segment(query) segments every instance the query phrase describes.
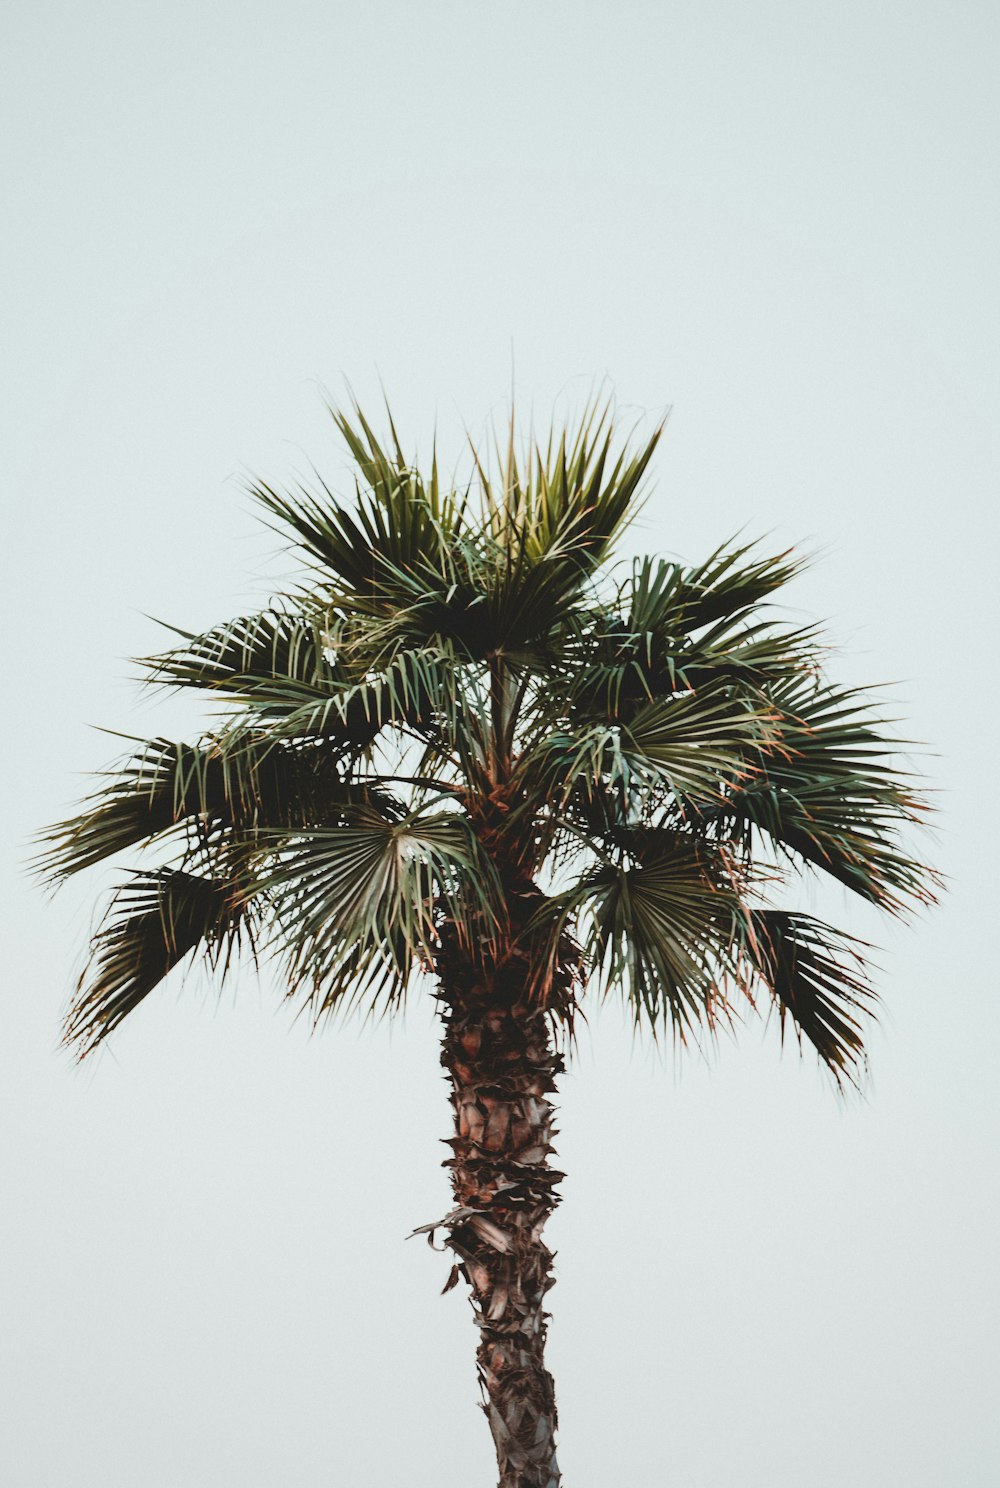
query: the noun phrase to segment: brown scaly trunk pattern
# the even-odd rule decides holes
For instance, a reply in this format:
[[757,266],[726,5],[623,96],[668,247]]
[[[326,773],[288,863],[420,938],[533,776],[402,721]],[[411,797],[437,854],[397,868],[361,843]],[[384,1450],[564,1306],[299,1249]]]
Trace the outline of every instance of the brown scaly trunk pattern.
[[526,969],[521,958],[486,969],[453,952],[439,963],[444,1028],[442,1062],[450,1077],[456,1129],[449,1161],[457,1207],[444,1223],[450,1245],[460,1258],[448,1285],[463,1275],[470,1284],[475,1320],[479,1329],[478,1372],[499,1462],[499,1488],[560,1488],[555,1446],[556,1412],[553,1380],[544,1363],[547,1317],[543,1298],[553,1283],[552,1254],[542,1240],[542,1229],[559,1199],[554,1189],[563,1176],[548,1165],[555,1128],[551,1094],[564,1063],[553,1046],[549,1015],[525,995]]

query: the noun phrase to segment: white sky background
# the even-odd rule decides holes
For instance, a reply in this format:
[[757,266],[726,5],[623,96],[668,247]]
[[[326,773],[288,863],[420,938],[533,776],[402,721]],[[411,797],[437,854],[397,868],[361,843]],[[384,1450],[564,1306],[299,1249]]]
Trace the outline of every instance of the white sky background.
[[674,407],[646,517],[630,546],[697,559],[738,528],[824,550],[789,596],[802,616],[829,618],[842,680],[890,681],[942,804],[936,858],[953,879],[944,907],[909,930],[880,926],[837,893],[822,901],[849,929],[879,937],[883,1009],[868,1099],[839,1106],[815,1066],[751,1023],[708,1064],[635,1051],[617,1009],[595,1016],[561,1098],[563,1204],[550,1229],[559,1257],[550,1340],[567,1488],[895,1488],[991,1488],[998,1480],[995,845],[998,318],[998,11],[988,3],[790,4],[19,4],[7,8],[1,133],[4,162],[4,634],[2,1167],[3,1284],[0,1477],[11,1488],[309,1488],[338,1483],[463,1488],[495,1481],[490,1434],[475,1405],[474,1328],[461,1290],[438,1298],[449,1262],[404,1235],[449,1208],[441,1145],[450,1121],[427,1000],[393,1029],[340,1027],[314,1039],[249,975],[217,1001],[196,978],[151,997],[102,1057],[76,1070],[55,1042],[102,875],[47,900],[22,877],[31,832],[64,812],[119,744],[88,725],[142,734],[193,728],[190,708],[139,700],[125,659],[163,644],[147,613],[196,630],[261,603],[285,564],[238,489],[243,469],[282,480],[317,463],[336,485],[347,470],[319,396],[346,377],[374,405],[382,375],[405,433],[426,451],[435,418],[447,447],[506,408],[512,373],[522,410],[577,406],[595,378],[611,377],[626,417]]

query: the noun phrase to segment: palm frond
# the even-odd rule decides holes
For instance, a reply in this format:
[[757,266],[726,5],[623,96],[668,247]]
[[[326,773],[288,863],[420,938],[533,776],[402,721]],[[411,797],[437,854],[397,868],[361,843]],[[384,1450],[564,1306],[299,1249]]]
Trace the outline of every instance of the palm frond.
[[267,872],[261,886],[274,898],[280,947],[289,962],[293,987],[308,984],[322,1009],[335,1005],[361,967],[379,962],[394,986],[393,996],[402,996],[413,967],[432,965],[442,915],[457,930],[468,947],[487,945],[495,935],[502,903],[495,875],[466,818],[450,811],[393,819],[370,807],[353,813],[346,824],[332,828],[318,827],[281,840],[277,864]]
[[239,878],[209,879],[178,870],[133,874],[115,895],[105,921],[94,938],[88,968],[82,976],[64,1027],[64,1039],[82,1058],[98,1046],[178,964],[200,947],[214,968],[224,973],[234,953],[245,943],[253,950],[258,928],[256,911]]
[[502,456],[500,478],[491,477],[485,460],[474,450],[485,510],[485,531],[497,547],[501,561],[492,564],[486,601],[498,647],[515,651],[544,637],[564,616],[567,608],[608,555],[626,524],[636,514],[638,493],[662,433],[662,424],[635,453],[625,446],[615,455],[615,430],[608,406],[590,405],[573,434],[551,432],[546,449],[535,443],[520,466],[516,453],[512,426],[508,448]]
[[235,698],[252,693],[261,685],[277,678],[307,688],[329,690],[343,680],[327,645],[325,628],[319,615],[307,615],[291,609],[271,608],[259,613],[240,616],[201,635],[168,627],[181,636],[184,644],[140,661],[150,681],[172,687],[190,687],[219,692]]
[[693,567],[647,558],[636,563],[628,596],[628,616],[630,629],[679,637],[687,635],[713,623],[752,611],[805,568],[808,559],[788,551],[776,555],[760,554],[758,542],[739,545],[731,542],[721,546],[703,563]]
[[327,581],[358,605],[378,608],[394,599],[398,577],[421,569],[434,573],[447,570],[451,545],[462,536],[464,504],[454,492],[443,490],[437,478],[436,462],[429,482],[406,460],[393,431],[393,451],[385,450],[356,403],[354,421],[335,409],[330,411],[362,477],[352,511],[321,481],[318,494],[300,486],[292,493],[281,493],[265,482],[256,482],[250,490],[280,531],[289,533],[307,561]]
[[901,829],[920,820],[926,808],[896,762],[899,744],[887,736],[877,707],[868,695],[813,680],[771,692],[777,720],[775,738],[759,759],[760,770],[733,790],[723,813],[765,833],[778,845],[823,870],[861,896],[898,914],[914,903],[932,903],[937,875],[911,856],[901,842]]
[[752,690],[813,674],[822,656],[816,627],[790,629],[763,614],[761,600],[802,566],[787,554],[756,559],[745,567],[730,565],[751,548],[720,552],[698,571],[651,558],[636,560],[613,603],[579,607],[568,615],[562,643],[553,656],[577,713],[601,711],[605,716],[627,720],[636,708],[685,690],[729,682]]
[[160,738],[146,741],[116,769],[107,772],[107,784],[86,802],[84,810],[45,833],[40,865],[52,878],[65,878],[117,854],[180,829],[194,828],[203,835],[234,827],[245,836],[267,829],[304,827],[348,807],[383,798],[376,787],[347,782],[330,755],[311,748],[295,748],[266,735],[248,734],[234,748],[211,736],[196,747]]
[[617,863],[608,860],[584,876],[574,888],[552,898],[544,914],[562,930],[570,926],[582,948],[584,960],[604,992],[619,986],[628,997],[637,1021],[646,1020],[654,1029],[666,1023],[682,1041],[701,1026],[711,1030],[719,1019],[727,1017],[726,982],[735,970],[745,912],[736,866],[710,847],[678,832],[666,830],[647,833],[641,852]]
[[705,689],[651,702],[636,712],[627,724],[603,722],[564,728],[544,736],[522,761],[521,769],[532,797],[564,803],[574,795],[587,796],[598,790],[616,796],[643,812],[662,803],[666,795],[690,802],[719,801],[728,782],[736,782],[754,773],[753,754],[771,737],[769,710],[752,708],[721,691]]
[[460,696],[440,654],[429,648],[402,652],[360,680],[349,681],[327,691],[305,689],[275,678],[243,698],[242,720],[235,733],[263,728],[275,738],[325,740],[355,754],[370,746],[386,727],[409,727],[436,738],[457,708]]
[[272,739],[324,739],[356,753],[367,748],[388,725],[424,728],[435,738],[456,697],[453,654],[446,643],[386,651],[385,638],[377,632],[364,647],[333,619],[327,624],[320,617],[272,610],[199,635],[188,635],[185,645],[147,660],[151,681],[170,686],[196,687],[219,693],[238,704],[240,723],[233,736],[267,732]]
[[859,942],[808,915],[775,910],[754,910],[745,949],[749,963],[770,994],[778,1011],[783,1037],[787,1019],[793,1024],[800,1042],[807,1039],[838,1084],[858,1084],[865,1065],[864,1019],[872,1016],[877,999],[869,983]]
[[206,689],[251,708],[262,726],[298,715],[322,717],[322,726],[302,732],[321,733],[359,749],[368,745],[381,726],[377,710],[330,644],[330,632],[321,617],[273,609],[253,616],[245,616],[201,635],[185,634],[185,644],[144,661],[151,681],[162,685]]

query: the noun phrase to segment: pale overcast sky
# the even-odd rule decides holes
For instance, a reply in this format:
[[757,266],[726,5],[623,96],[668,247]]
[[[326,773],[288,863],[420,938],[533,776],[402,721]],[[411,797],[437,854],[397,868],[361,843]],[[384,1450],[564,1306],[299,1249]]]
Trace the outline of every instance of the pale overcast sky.
[[737,529],[819,549],[823,558],[789,595],[799,614],[829,620],[843,680],[887,682],[939,798],[938,861],[952,878],[944,906],[909,930],[879,924],[837,895],[822,906],[877,943],[883,1007],[867,1098],[839,1106],[815,1065],[751,1024],[708,1065],[636,1051],[617,1008],[595,1012],[560,1100],[564,1203],[550,1229],[559,1260],[550,1339],[567,1488],[992,1488],[999,1480],[997,1279],[996,738],[998,378],[998,9],[989,3],[374,3],[56,4],[11,0],[3,26],[4,567],[5,661],[2,1117],[3,1326],[0,1332],[0,1480],[11,1488],[316,1488],[344,1484],[487,1488],[496,1480],[489,1433],[475,1403],[474,1328],[461,1289],[439,1298],[449,1262],[406,1234],[449,1207],[442,1157],[450,1119],[427,998],[394,1028],[339,1027],[315,1038],[249,976],[216,1000],[196,978],[151,997],[102,1057],[77,1070],[55,1044],[102,875],[48,900],[22,875],[31,833],[63,812],[120,745],[92,725],[143,735],[193,727],[193,711],[138,699],[126,659],[161,646],[151,614],[196,630],[261,602],[284,568],[240,491],[240,473],[345,475],[320,392],[350,382],[370,402],[384,380],[407,436],[426,449],[436,422],[450,448],[516,397],[542,420],[607,376],[627,416],[674,410],[656,465],[656,490],[631,547],[697,559]]

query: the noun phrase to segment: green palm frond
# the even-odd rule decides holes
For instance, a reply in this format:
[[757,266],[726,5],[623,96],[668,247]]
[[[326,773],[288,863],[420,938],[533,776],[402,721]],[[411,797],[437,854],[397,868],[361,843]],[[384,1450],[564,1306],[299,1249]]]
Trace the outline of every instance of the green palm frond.
[[733,950],[738,904],[735,896],[710,878],[696,852],[676,851],[633,867],[601,870],[593,879],[592,925],[583,946],[592,964],[600,968],[605,985],[618,983],[624,988],[637,1018],[644,1017],[653,1028],[666,1021],[681,1036],[705,1023],[710,1028],[726,1011],[724,986]]
[[839,1086],[845,1081],[856,1085],[864,1068],[864,1020],[873,1014],[876,998],[868,980],[862,953],[857,941],[808,915],[772,910],[753,911],[746,948],[749,964],[770,993],[778,1012],[783,1036],[787,1019],[792,1022],[800,1041],[804,1038],[813,1046]]
[[257,690],[275,680],[285,681],[290,689],[297,685],[310,692],[317,690],[328,692],[345,680],[327,644],[325,627],[321,615],[306,615],[289,609],[273,608],[256,614],[241,616],[200,635],[168,627],[181,636],[184,644],[141,661],[151,681],[165,685],[216,691],[230,697],[253,696]]
[[520,463],[516,451],[512,422],[507,449],[501,453],[499,476],[492,476],[484,459],[474,450],[485,510],[485,530],[499,555],[488,571],[487,605],[498,649],[517,650],[536,643],[565,618],[566,606],[576,599],[607,556],[627,523],[635,516],[642,482],[662,433],[662,424],[634,454],[626,446],[615,454],[616,434],[609,410],[595,404],[587,409],[574,436],[552,431],[545,449],[535,443]]
[[[702,570],[690,570],[659,560],[635,560],[630,577],[619,586],[615,603],[569,614],[567,632],[555,654],[555,664],[564,668],[559,678],[571,698],[574,713],[626,720],[640,707],[683,691],[726,684],[746,696],[814,674],[822,654],[816,627],[789,628],[768,616],[759,606],[775,586],[798,570],[783,554],[777,559],[756,559],[744,567],[728,568],[720,558],[706,568],[708,589],[702,581]],[[710,581],[721,565],[724,571],[714,587]],[[746,601],[753,592],[761,596],[756,606]],[[750,550],[734,549],[736,558]]]
[[308,690],[277,677],[243,698],[242,722],[235,732],[267,730],[274,738],[328,740],[332,746],[357,753],[372,744],[386,727],[414,728],[432,740],[453,732],[453,722],[461,700],[445,652],[429,648],[398,653],[387,662],[367,671],[362,680],[347,681],[328,690]]
[[98,1046],[174,968],[195,950],[203,950],[212,968],[224,974],[234,954],[245,944],[253,951],[259,929],[257,912],[239,877],[209,879],[178,870],[133,874],[114,896],[106,920],[93,939],[88,967],[81,979],[65,1027],[65,1040],[83,1056]]
[[728,1017],[726,982],[736,973],[745,913],[741,893],[743,886],[735,864],[718,851],[679,832],[664,829],[647,831],[641,845],[634,839],[632,853],[618,862],[606,859],[565,893],[553,897],[537,918],[561,933],[569,928],[582,948],[584,964],[605,992],[617,987],[627,995],[637,1021],[645,1019],[654,1029],[666,1023],[682,1041],[700,1027],[713,1028],[718,1019]]
[[788,550],[776,555],[759,553],[759,544],[754,542],[739,546],[730,543],[721,546],[705,563],[683,570],[682,595],[684,609],[683,628],[688,633],[727,617],[732,617],[755,609],[799,574],[808,564],[808,558]]
[[393,819],[372,807],[351,813],[344,826],[312,829],[281,840],[276,865],[267,872],[260,886],[275,900],[279,945],[290,966],[293,986],[310,985],[315,1003],[325,1010],[339,1002],[362,967],[379,964],[395,998],[401,996],[415,966],[432,967],[442,916],[460,933],[467,947],[487,945],[496,935],[501,898],[493,869],[464,817],[449,811]]
[[572,636],[556,654],[562,674],[553,678],[567,694],[573,717],[598,717],[627,722],[639,708],[687,691],[728,686],[737,694],[753,699],[769,687],[815,671],[817,662],[816,635],[811,629],[790,630],[770,622],[723,621],[695,640],[631,631],[614,615],[600,614],[589,633]]
[[351,635],[343,623],[308,614],[272,611],[241,619],[201,635],[187,635],[185,645],[147,660],[151,681],[164,685],[203,688],[239,705],[237,737],[265,731],[273,738],[291,740],[322,739],[354,752],[366,749],[389,724],[421,728],[432,738],[440,737],[442,724],[455,716],[454,656],[447,644],[386,652],[381,636]]
[[107,772],[107,784],[86,802],[84,811],[47,832],[40,864],[49,875],[61,879],[134,847],[176,831],[193,829],[204,838],[220,830],[235,829],[246,838],[266,829],[303,827],[347,808],[381,798],[377,789],[346,780],[329,755],[312,748],[294,748],[270,736],[248,734],[237,747],[227,748],[223,740],[210,738],[195,746],[160,738],[146,741],[115,770]]
[[172,830],[189,815],[219,809],[218,780],[209,780],[205,750],[160,738],[141,742],[138,750],[115,771],[107,771],[108,783],[85,802],[82,812],[50,828],[45,834],[39,861],[44,872],[59,880]]
[[359,606],[380,610],[396,593],[397,576],[423,569],[436,573],[447,568],[450,547],[462,534],[463,502],[455,493],[441,490],[435,466],[429,483],[406,461],[398,444],[390,454],[381,444],[355,404],[356,422],[334,410],[333,418],[353,456],[361,477],[353,510],[349,510],[321,481],[318,495],[300,487],[293,493],[281,493],[261,481],[250,488],[280,532],[288,532],[320,578]]
[[593,569],[605,559],[613,542],[636,511],[635,498],[662,433],[662,423],[639,449],[632,454],[625,445],[615,456],[615,429],[609,406],[594,402],[586,408],[575,432],[551,430],[545,447],[533,442],[522,462],[518,458],[512,418],[506,450],[499,451],[501,471],[499,478],[492,477],[479,453],[473,449],[491,531],[512,558],[522,557],[527,567],[573,554],[577,563]]
[[775,555],[760,555],[758,543],[728,543],[719,547],[704,563],[693,567],[647,558],[636,562],[629,594],[629,625],[633,630],[679,637],[688,635],[706,626],[751,612],[804,569],[807,560],[788,551]]
[[241,703],[248,717],[254,714],[262,726],[277,722],[290,723],[285,733],[315,734],[339,740],[343,745],[361,749],[370,744],[384,722],[377,697],[357,684],[356,669],[347,668],[331,643],[331,629],[320,616],[274,610],[237,620],[200,635],[185,634],[185,644],[145,661],[151,681],[163,685],[204,689]]
[[569,727],[544,736],[521,764],[526,779],[547,798],[564,804],[573,795],[589,796],[597,790],[642,809],[661,805],[667,796],[692,802],[720,800],[725,787],[754,773],[753,753],[771,738],[769,710],[754,710],[717,689],[686,693],[650,703],[635,713],[628,724],[598,722],[586,727]]
[[776,739],[760,762],[761,770],[733,791],[725,809],[737,821],[766,833],[774,843],[824,871],[868,900],[898,913],[910,903],[931,903],[937,878],[932,871],[911,857],[901,841],[901,829],[920,820],[926,808],[896,762],[899,745],[885,734],[879,711],[870,698],[854,689],[841,689],[814,679],[771,692],[777,718]]

